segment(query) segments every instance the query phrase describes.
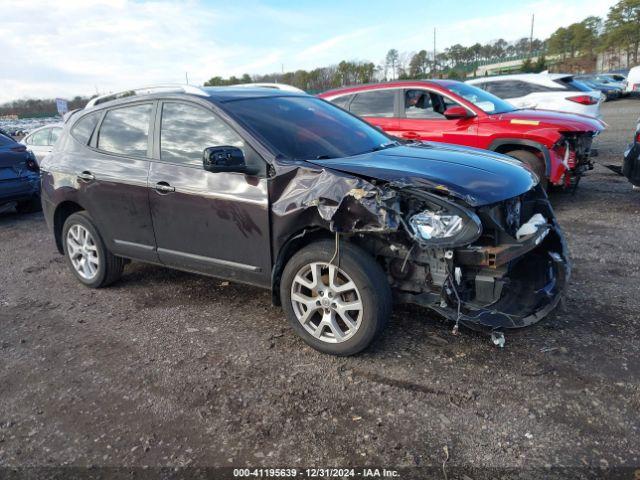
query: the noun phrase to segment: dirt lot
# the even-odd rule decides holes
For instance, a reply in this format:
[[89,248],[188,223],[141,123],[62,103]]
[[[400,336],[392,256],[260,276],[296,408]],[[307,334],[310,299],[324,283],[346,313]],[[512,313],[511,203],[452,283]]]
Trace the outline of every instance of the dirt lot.
[[41,466],[332,466],[369,465],[397,467],[435,466],[440,473],[448,451],[447,472],[463,466],[469,478],[483,477],[482,468],[531,470],[559,465],[581,473],[616,467],[640,468],[640,243],[640,193],[602,164],[620,164],[622,151],[640,114],[640,100],[623,100],[603,105],[609,128],[599,139],[599,165],[581,183],[576,195],[558,194],[552,197],[569,242],[575,268],[566,300],[554,316],[531,328],[507,336],[505,349],[495,348],[486,337],[466,331],[454,338],[449,325],[423,309],[406,308],[397,310],[388,329],[373,347],[355,358],[335,358],[312,351],[288,329],[280,309],[272,306],[267,291],[136,263],[129,265],[122,280],[111,288],[95,291],[79,286],[58,254],[41,215],[0,214],[0,467]]

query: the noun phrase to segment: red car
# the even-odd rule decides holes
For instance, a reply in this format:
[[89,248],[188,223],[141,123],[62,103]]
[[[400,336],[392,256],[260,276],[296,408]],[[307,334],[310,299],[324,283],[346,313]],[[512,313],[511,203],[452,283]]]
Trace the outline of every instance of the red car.
[[325,92],[319,96],[361,117],[399,139],[436,141],[462,145],[490,150],[510,155],[528,164],[540,178],[542,183],[565,187],[575,187],[583,172],[594,167],[590,156],[592,139],[606,127],[604,123],[592,117],[551,111],[533,110],[519,110],[507,102],[487,92],[467,84],[450,80],[402,81],[342,88]]

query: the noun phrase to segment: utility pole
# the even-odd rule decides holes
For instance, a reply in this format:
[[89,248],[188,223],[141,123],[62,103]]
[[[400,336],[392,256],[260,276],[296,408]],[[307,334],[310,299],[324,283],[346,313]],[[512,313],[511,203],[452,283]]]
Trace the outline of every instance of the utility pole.
[[530,35],[529,54],[529,58],[531,58],[532,52],[533,33],[534,27],[534,22],[535,14],[532,14],[531,26]]
[[187,86],[189,83],[188,76],[188,72],[185,72],[185,79]]
[[434,26],[433,43],[433,76],[435,79],[435,74],[437,69],[436,56],[436,29]]

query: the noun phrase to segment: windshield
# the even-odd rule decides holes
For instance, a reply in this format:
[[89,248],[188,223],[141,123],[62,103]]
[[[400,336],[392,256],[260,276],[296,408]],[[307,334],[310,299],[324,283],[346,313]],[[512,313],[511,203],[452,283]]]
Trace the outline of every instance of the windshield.
[[471,85],[461,83],[457,83],[447,87],[448,89],[466,100],[482,110],[486,113],[490,114],[494,114],[510,112],[516,110],[516,107],[494,95]]
[[313,97],[293,96],[279,96],[228,101],[224,107],[241,122],[270,145],[277,152],[290,159],[308,160],[347,157],[381,149],[396,144],[388,136],[348,113],[324,101]]

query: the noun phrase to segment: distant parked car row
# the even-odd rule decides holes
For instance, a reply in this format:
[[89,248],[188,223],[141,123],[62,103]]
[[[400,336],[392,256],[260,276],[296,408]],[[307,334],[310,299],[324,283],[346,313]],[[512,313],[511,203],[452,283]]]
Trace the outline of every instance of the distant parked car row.
[[553,110],[580,114],[600,118],[600,105],[604,98],[600,92],[576,80],[572,75],[558,74],[514,74],[468,80],[467,83],[483,89],[505,100],[518,108]]

